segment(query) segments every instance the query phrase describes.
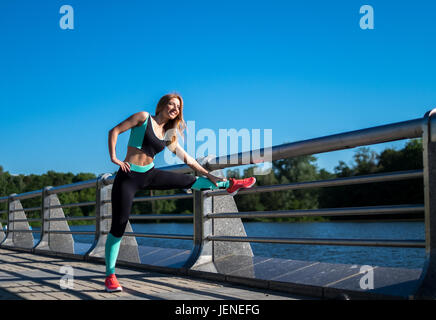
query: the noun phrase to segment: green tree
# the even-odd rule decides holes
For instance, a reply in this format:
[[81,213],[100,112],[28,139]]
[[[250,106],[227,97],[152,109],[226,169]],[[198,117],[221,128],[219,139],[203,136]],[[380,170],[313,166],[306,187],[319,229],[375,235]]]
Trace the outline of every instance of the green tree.
[[[403,204],[416,204],[423,203],[423,186],[422,179],[377,183],[362,184],[336,187],[323,188],[319,195],[319,203],[321,208],[347,207],[362,206]],[[353,157],[354,163],[349,167],[341,160],[335,170],[336,177],[347,177],[379,173],[418,169],[422,169],[422,141],[418,139],[406,141],[404,148],[397,150],[392,148],[388,148],[383,151],[379,155],[368,148],[359,148]],[[383,218],[387,217],[391,218],[393,216],[379,216]],[[417,215],[411,215],[408,217],[417,217]]]
[[[285,190],[272,192],[241,194],[237,194],[234,198],[240,212],[247,211],[268,211],[283,210],[312,209],[317,207],[317,190]],[[255,186],[273,185],[286,184],[298,182],[316,180],[317,178],[317,168],[315,164],[316,158],[312,156],[303,156],[299,157],[277,160],[272,162],[272,169],[268,174],[262,175],[256,175],[257,182]],[[243,177],[254,176],[254,166],[244,170]],[[297,219],[287,218],[275,218],[274,221],[305,220],[301,218]]]

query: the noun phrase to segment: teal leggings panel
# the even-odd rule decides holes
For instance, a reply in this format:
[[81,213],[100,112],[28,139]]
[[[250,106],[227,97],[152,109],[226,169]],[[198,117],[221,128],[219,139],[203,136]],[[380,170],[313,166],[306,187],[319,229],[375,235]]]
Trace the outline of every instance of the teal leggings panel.
[[115,268],[116,262],[118,255],[122,237],[118,238],[114,236],[110,233],[108,233],[107,239],[105,245],[105,252],[106,272],[106,276],[108,276],[115,273]]
[[217,181],[218,187],[211,181],[207,178],[203,177],[196,177],[197,179],[191,187],[191,189],[197,190],[206,189],[210,189],[214,190],[215,189],[228,188],[230,184],[229,180],[225,181]]

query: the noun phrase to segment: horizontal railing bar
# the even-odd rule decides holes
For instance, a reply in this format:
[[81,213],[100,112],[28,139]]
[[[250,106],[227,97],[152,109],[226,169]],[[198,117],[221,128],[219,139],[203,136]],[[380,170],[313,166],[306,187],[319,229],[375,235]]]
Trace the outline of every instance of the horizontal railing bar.
[[[412,170],[408,171],[385,173],[351,177],[323,180],[311,181],[277,185],[272,185],[253,187],[249,189],[242,189],[238,191],[238,194],[246,194],[268,192],[272,192],[288,190],[293,190],[324,187],[332,187],[359,184],[396,181],[399,180],[414,179],[423,177],[423,170]],[[216,196],[229,194],[224,190],[217,190],[204,193],[207,196]]]
[[284,144],[268,148],[264,148],[217,157],[213,159],[206,164],[207,169],[214,170],[243,165],[261,163],[265,161],[271,161],[293,157],[316,154],[340,150],[348,149],[360,146],[382,143],[411,138],[417,138],[422,136],[422,129],[425,124],[425,117],[412,120],[373,127],[352,131],[311,139]]
[[78,207],[85,206],[95,205],[96,203],[96,201],[87,201],[89,202],[75,203],[67,204],[55,205],[47,207],[45,207],[45,209],[49,209],[64,208]]
[[92,180],[83,181],[71,184],[54,187],[51,188],[47,190],[48,195],[49,194],[55,194],[65,192],[69,192],[76,191],[88,188],[95,188],[97,183],[97,179],[90,179]]
[[31,211],[36,211],[41,210],[41,206],[37,207],[26,208],[20,209],[12,209],[10,210],[11,214],[13,212],[18,212],[22,211],[26,212]]
[[0,210],[0,214],[8,213],[7,212],[7,210],[2,210],[1,212]]
[[15,195],[12,195],[8,197],[12,200],[22,200],[37,197],[42,195],[42,189],[38,189],[40,190],[36,190],[23,193]]
[[[152,196],[147,196],[134,198],[134,202],[150,201],[161,200],[180,199],[186,199],[193,198],[193,194],[176,194],[172,195],[168,195]],[[105,203],[111,203],[111,200],[109,199],[105,200],[100,201],[104,204]]]
[[[125,232],[123,236],[130,236],[141,237],[154,238],[173,239],[189,240],[193,240],[193,235],[170,234],[165,234],[145,233]],[[109,232],[103,232],[103,234],[107,234]]]
[[39,218],[32,218],[26,219],[28,218],[25,218],[21,219],[13,219],[9,220],[10,223],[15,222],[32,222],[41,221],[41,219]]
[[242,242],[273,243],[290,244],[319,245],[328,245],[351,246],[364,246],[387,247],[397,247],[420,248],[425,248],[425,241],[421,240],[395,240],[373,239],[334,239],[300,238],[278,238],[256,237],[247,237],[225,236],[209,236],[206,240],[217,241]]
[[5,202],[7,202],[9,198],[8,196],[2,196],[4,197],[0,197],[0,203]]
[[129,219],[132,220],[146,220],[165,219],[192,219],[194,215],[190,214],[146,214],[144,215],[131,215]]
[[70,234],[87,235],[95,235],[95,231],[76,231],[58,230],[47,230],[43,232],[45,233],[49,233],[66,234]]
[[175,194],[171,195],[165,195],[151,196],[147,196],[134,198],[133,202],[151,201],[160,200],[179,199],[184,199],[193,198],[193,194]]
[[24,230],[18,229],[9,229],[9,227],[7,231],[10,232],[22,232],[26,233],[25,232],[29,233],[29,232],[31,233],[36,232],[34,233],[39,233],[42,231],[40,230],[26,230],[22,229]]
[[355,207],[320,209],[290,210],[266,211],[238,212],[219,213],[209,214],[206,215],[207,218],[270,218],[284,217],[329,216],[363,215],[395,214],[404,214],[414,212],[424,212],[424,205],[395,205],[390,206],[377,206]]
[[[44,207],[44,209],[49,209],[64,208],[79,207],[84,206],[95,205],[96,203],[96,201],[87,201],[89,202],[75,203],[69,204],[65,204],[49,206]],[[41,207],[34,207],[32,208],[14,209],[10,210],[10,212],[14,212],[25,211],[25,212],[30,211],[34,211],[41,210]]]
[[80,221],[85,220],[87,221],[94,220],[97,218],[94,216],[86,216],[88,217],[82,216],[84,217],[79,216],[77,217],[68,217],[54,218],[44,219],[44,221]]

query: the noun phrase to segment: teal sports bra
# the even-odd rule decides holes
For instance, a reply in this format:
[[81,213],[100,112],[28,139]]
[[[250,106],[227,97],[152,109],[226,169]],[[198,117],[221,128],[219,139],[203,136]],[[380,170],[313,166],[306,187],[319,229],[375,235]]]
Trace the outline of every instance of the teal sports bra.
[[[142,125],[131,128],[128,146],[136,148],[141,150],[150,157],[154,158],[156,154],[160,152],[165,148],[166,144],[165,139],[159,139],[155,134],[150,120],[149,119],[151,116],[150,113]],[[146,124],[150,121],[149,125]]]

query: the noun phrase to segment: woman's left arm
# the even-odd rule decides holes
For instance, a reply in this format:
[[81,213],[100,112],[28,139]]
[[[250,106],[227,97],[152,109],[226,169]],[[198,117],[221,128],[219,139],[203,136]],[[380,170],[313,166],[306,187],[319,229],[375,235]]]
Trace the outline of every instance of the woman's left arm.
[[192,157],[177,143],[176,147],[170,150],[174,153],[185,163],[194,170],[206,176],[213,182],[216,184],[216,181],[225,181],[228,179],[224,178],[217,177],[213,175],[212,175],[203,167]]

